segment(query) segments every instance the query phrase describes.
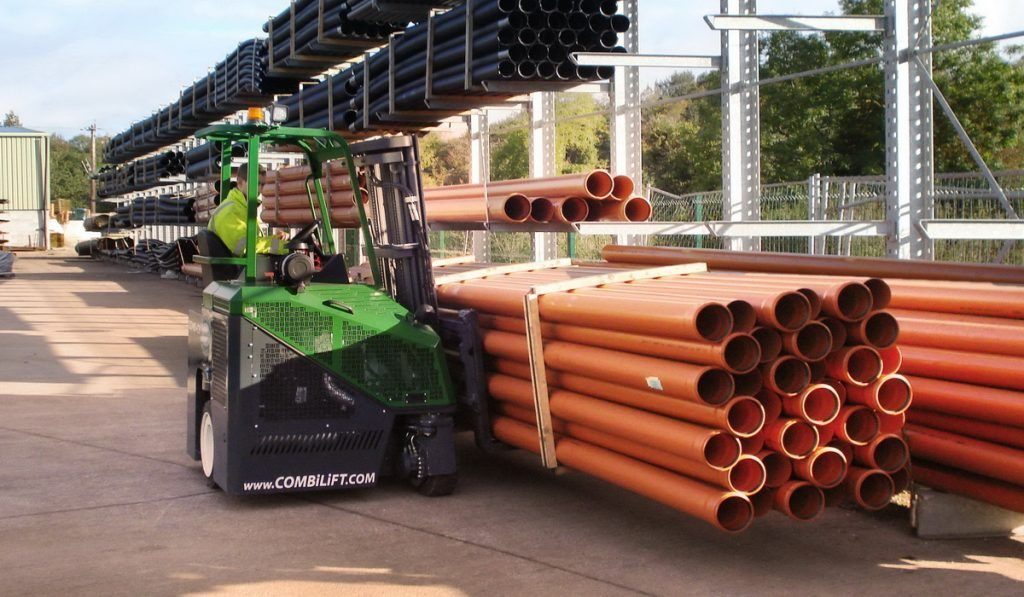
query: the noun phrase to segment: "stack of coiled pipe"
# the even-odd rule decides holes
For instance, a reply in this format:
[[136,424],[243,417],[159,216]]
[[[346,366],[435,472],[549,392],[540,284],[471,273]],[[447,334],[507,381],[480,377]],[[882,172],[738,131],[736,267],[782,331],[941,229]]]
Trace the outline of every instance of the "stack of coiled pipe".
[[[884,309],[888,288],[878,280],[775,277],[761,278],[714,272],[604,285],[540,296],[541,335],[559,462],[664,503],[733,533],[745,529],[756,517],[777,510],[796,520],[812,520],[827,506],[850,501],[868,509],[882,509],[907,483],[907,449],[898,431],[912,396],[905,379],[894,373],[891,356],[899,330]],[[496,414],[493,432],[501,442],[532,451],[539,451],[522,298],[530,288],[551,282],[643,268],[626,262],[546,268],[446,283],[443,276],[483,266],[465,265],[435,268],[440,305],[450,309],[477,309],[489,370],[488,389]]]
[[645,198],[635,194],[635,184],[630,177],[623,175],[614,176],[605,170],[595,170],[585,173],[533,179],[517,179],[483,184],[469,184],[427,188],[424,192],[427,222],[455,224],[493,222],[512,224],[523,224],[526,230],[530,224],[572,224],[587,221],[609,221],[640,222],[649,220],[652,213],[651,205]]

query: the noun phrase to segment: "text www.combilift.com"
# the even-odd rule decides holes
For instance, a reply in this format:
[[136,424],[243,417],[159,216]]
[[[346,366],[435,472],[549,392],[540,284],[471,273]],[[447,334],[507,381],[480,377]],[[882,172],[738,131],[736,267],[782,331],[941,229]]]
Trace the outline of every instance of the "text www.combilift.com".
[[321,474],[294,476],[281,476],[271,481],[243,482],[243,491],[261,491],[291,489],[323,489],[371,485],[375,483],[376,473],[359,473],[357,474]]

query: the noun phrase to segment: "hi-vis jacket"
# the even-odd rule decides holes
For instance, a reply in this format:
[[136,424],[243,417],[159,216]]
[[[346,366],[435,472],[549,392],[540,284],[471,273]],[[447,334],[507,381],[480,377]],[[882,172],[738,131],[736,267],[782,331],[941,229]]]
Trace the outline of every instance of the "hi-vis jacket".
[[[213,213],[207,226],[209,230],[215,233],[232,253],[239,257],[244,256],[246,251],[247,217],[247,200],[244,194],[238,189],[234,188],[229,193],[226,199]],[[262,254],[273,254],[277,255],[287,253],[286,241],[276,237],[258,236],[256,243],[256,252]]]

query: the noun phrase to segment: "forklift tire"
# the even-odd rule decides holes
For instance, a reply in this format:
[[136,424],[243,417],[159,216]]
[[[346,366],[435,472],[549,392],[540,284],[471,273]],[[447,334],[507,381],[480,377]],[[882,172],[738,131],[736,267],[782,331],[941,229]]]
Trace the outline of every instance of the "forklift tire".
[[457,474],[451,474],[449,475],[442,475],[430,476],[423,480],[417,487],[417,491],[422,495],[429,497],[440,497],[449,495],[453,493],[457,484]]
[[209,400],[204,404],[199,432],[200,456],[202,467],[202,471],[206,480],[207,486],[211,488],[217,488],[217,483],[213,480],[215,445],[215,438],[212,420],[212,412],[211,403]]

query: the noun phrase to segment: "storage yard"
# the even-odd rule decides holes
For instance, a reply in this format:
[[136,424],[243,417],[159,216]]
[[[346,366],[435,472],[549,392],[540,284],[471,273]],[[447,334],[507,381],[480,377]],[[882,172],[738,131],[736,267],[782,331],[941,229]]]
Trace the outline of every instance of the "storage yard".
[[[1019,595],[1024,584],[1024,188],[1019,137],[976,134],[1000,150],[978,149],[948,73],[944,52],[979,52],[1024,93],[1024,65],[1003,42],[1024,36],[1024,31],[981,35],[969,2],[847,2],[838,16],[759,13],[755,0],[722,0],[701,24],[721,39],[720,55],[653,54],[640,51],[638,0],[479,0],[424,2],[297,0],[268,20],[172,100],[99,142],[93,124],[78,204],[59,197],[68,186],[67,140],[25,128],[11,111],[0,129],[0,205],[22,213],[0,219],[0,588],[3,594],[837,594]],[[870,144],[877,165],[835,166],[825,149],[805,182],[763,184],[761,176],[784,176],[784,160],[761,156],[762,142],[778,149],[778,97],[760,91],[850,69],[877,75],[876,142],[844,132],[838,145]],[[778,75],[773,60],[852,40],[867,58]],[[711,146],[722,190],[674,194],[657,187],[674,167],[695,181]],[[720,103],[708,144],[705,115],[686,102]],[[677,74],[643,90],[641,72],[666,68]],[[28,244],[4,239],[11,220]],[[969,23],[957,39],[948,38],[950,23]],[[646,133],[676,117],[685,126]],[[670,146],[686,143],[683,163]],[[951,143],[968,161],[950,159]]]

